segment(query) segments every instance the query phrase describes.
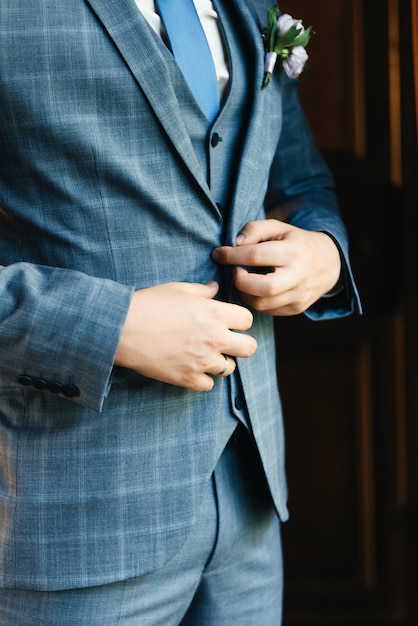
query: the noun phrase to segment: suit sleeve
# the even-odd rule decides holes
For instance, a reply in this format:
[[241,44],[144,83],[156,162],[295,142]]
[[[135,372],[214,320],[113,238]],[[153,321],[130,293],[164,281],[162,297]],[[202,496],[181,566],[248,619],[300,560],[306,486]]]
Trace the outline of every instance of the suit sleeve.
[[362,311],[350,264],[347,232],[340,214],[333,178],[314,142],[310,128],[299,102],[298,93],[299,81],[288,77],[282,72],[283,90],[283,110],[282,131],[271,169],[266,200],[266,211],[279,207],[286,216],[286,221],[293,225],[304,229],[325,232],[331,236],[339,249],[342,262],[343,289],[335,296],[322,298],[307,311],[306,315],[313,319],[325,319],[343,316]]
[[77,271],[33,265],[26,263],[17,263],[0,269],[0,385],[24,385],[46,393],[58,394],[96,410],[100,410],[109,388],[112,374],[114,357],[131,298],[133,290],[110,280],[94,278]]

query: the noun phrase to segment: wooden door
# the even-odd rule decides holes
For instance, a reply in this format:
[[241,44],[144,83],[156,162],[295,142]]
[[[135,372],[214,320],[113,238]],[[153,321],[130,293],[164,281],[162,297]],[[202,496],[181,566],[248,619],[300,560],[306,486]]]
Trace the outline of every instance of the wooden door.
[[276,319],[278,375],[285,411],[290,520],[283,528],[285,563],[285,625],[417,624],[417,550],[418,490],[416,389],[417,385],[417,234],[414,217],[418,207],[417,116],[417,87],[418,12],[416,0],[281,0],[280,7],[317,31],[309,45],[309,63],[301,78],[301,96],[317,141],[337,180],[343,214],[351,237],[352,261],[364,307],[364,316],[314,323],[303,317]]

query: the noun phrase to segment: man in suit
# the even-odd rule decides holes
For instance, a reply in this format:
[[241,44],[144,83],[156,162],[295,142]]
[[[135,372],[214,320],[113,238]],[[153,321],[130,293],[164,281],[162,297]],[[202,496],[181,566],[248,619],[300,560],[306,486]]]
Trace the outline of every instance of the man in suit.
[[279,520],[287,519],[282,414],[276,383],[272,316],[305,313],[313,319],[328,319],[360,310],[349,264],[347,236],[338,211],[332,180],[314,145],[298,101],[296,80],[288,79],[278,66],[268,87],[263,90],[264,56],[262,33],[267,24],[265,0],[197,1],[196,6],[214,58],[221,106],[212,121],[204,114],[167,44],[159,12],[153,1],[129,0],[5,0],[0,7],[1,56],[0,61],[0,204],[1,208],[0,275],[0,624],[97,625],[280,624],[282,575]]

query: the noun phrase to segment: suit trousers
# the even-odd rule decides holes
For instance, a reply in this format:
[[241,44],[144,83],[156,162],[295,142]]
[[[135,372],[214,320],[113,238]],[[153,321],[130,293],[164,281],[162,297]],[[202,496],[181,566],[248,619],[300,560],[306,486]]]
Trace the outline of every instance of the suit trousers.
[[147,575],[98,587],[57,591],[39,591],[8,589],[0,589],[0,626],[113,626],[230,626],[234,624],[241,626],[279,626],[281,622],[282,602],[282,567],[280,523],[273,506],[257,452],[244,427],[239,425],[220,458],[208,486],[195,524],[185,543],[177,554],[161,568]]

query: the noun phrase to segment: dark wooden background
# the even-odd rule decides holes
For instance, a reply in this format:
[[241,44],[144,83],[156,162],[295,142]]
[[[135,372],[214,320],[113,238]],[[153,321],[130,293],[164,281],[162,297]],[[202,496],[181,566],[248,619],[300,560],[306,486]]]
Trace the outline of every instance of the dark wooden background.
[[285,560],[285,625],[376,625],[418,624],[417,534],[418,530],[417,395],[417,241],[418,175],[417,142],[418,0],[280,0],[280,8],[316,30],[308,49],[311,58],[301,78],[301,97],[317,141],[337,180],[343,214],[350,233],[353,265],[363,301],[364,316],[314,324],[303,317],[278,319],[276,325],[279,383],[282,391],[286,421],[290,519],[283,529]]

